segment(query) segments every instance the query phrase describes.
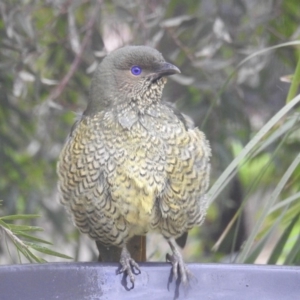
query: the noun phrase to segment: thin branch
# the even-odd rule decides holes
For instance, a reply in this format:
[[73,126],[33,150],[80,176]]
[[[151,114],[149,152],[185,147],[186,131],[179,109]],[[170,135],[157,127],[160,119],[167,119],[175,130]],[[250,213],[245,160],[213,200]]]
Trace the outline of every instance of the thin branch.
[[30,247],[28,246],[13,233],[10,229],[6,228],[5,227],[0,225],[0,226],[6,235],[9,236],[12,241],[20,245],[24,248],[28,250],[29,250]]
[[174,42],[185,54],[187,58],[188,58],[191,63],[194,63],[195,59],[193,54],[189,49],[188,47],[187,47],[179,40],[174,31],[172,28],[166,28],[166,32],[167,31]]
[[49,97],[48,97],[47,101],[53,101],[59,97],[62,93],[66,87],[70,80],[74,75],[82,60],[82,57],[85,50],[87,46],[90,41],[95,23],[97,19],[99,10],[102,3],[102,2],[103,1],[99,0],[96,5],[94,10],[94,14],[93,15],[87,24],[87,29],[80,48],[68,72],[60,82],[58,86],[51,92]]

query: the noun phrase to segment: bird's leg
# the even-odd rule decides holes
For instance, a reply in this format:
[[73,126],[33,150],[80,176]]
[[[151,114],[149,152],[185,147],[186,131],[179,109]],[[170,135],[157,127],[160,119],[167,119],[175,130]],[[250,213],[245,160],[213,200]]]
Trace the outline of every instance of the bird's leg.
[[177,280],[178,276],[178,272],[179,270],[180,282],[186,287],[190,286],[189,285],[189,280],[194,277],[185,264],[179,249],[176,245],[174,239],[169,239],[168,242],[172,251],[172,255],[168,254],[166,256],[167,261],[171,262],[172,266],[172,274],[175,280]]
[[[117,270],[117,274],[120,274],[126,272],[126,273],[129,277],[132,284],[132,287],[130,288],[134,288],[135,277],[134,274],[140,274],[140,272],[141,272],[138,264],[132,259],[130,254],[126,246],[127,245],[124,245],[121,253],[120,260],[121,268]],[[139,272],[138,273],[134,273],[134,269],[135,269]]]

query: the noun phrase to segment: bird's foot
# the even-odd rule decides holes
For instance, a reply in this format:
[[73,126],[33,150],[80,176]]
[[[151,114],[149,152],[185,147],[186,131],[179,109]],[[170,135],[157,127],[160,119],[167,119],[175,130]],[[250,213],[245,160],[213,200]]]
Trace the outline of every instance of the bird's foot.
[[188,288],[192,279],[196,279],[195,278],[194,276],[187,267],[183,260],[182,256],[179,250],[173,241],[169,241],[169,244],[172,250],[172,255],[168,254],[166,256],[167,261],[168,261],[172,264],[172,268],[171,275],[169,283],[171,283],[173,278],[183,284],[184,288]]
[[[141,272],[138,264],[132,259],[130,254],[126,247],[124,246],[121,253],[120,262],[121,266],[120,267],[117,271],[116,273],[119,274],[123,273],[128,276],[132,285],[129,289],[130,290],[134,288],[135,277],[134,274],[140,274]],[[135,273],[135,268],[138,271],[136,272]]]
[[[181,256],[177,256],[177,255],[173,253],[172,255],[168,254],[166,256],[167,261],[169,261],[172,265],[172,277],[173,278],[176,280],[180,279],[180,283],[182,283],[185,288],[188,288],[189,287],[189,283],[192,278],[194,278],[194,276],[187,267],[184,262]],[[171,283],[172,281],[173,280],[171,278]],[[178,273],[179,270],[179,275]]]

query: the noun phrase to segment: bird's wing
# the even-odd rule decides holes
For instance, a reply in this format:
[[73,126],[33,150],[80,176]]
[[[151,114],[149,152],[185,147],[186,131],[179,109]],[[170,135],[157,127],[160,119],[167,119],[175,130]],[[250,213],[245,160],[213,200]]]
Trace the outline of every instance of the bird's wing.
[[184,125],[186,129],[186,130],[195,128],[195,126],[193,120],[188,116],[179,111],[173,103],[165,101],[164,103],[177,117]]
[[[186,130],[190,129],[194,129],[195,127],[193,120],[188,116],[179,111],[173,103],[165,101],[164,103],[178,118],[183,124],[184,125]],[[186,244],[188,236],[188,232],[186,231],[180,236],[176,239],[176,243],[182,248],[184,248]]]
[[179,236],[186,230],[190,230],[193,226],[201,224],[204,219],[208,202],[205,195],[208,187],[210,168],[210,159],[211,153],[209,144],[204,135],[198,128],[194,128],[191,120],[178,112],[171,107],[172,111],[177,117],[179,121],[177,124],[169,122],[168,130],[171,133],[166,141],[166,160],[167,180],[165,188],[159,199],[160,208],[163,218],[166,222],[161,225],[163,233],[166,237]]

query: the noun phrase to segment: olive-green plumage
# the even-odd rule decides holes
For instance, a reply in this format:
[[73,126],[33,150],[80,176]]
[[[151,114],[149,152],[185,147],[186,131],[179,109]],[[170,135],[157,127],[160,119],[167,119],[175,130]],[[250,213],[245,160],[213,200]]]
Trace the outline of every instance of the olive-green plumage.
[[[108,246],[114,245],[123,248],[121,262],[124,269],[133,281],[130,265],[135,266],[126,248],[126,243],[133,235],[143,235],[152,230],[160,232],[170,243],[174,256],[179,255],[173,240],[196,225],[200,225],[204,219],[208,204],[205,194],[209,184],[210,160],[211,153],[209,144],[202,132],[195,128],[189,118],[181,114],[169,104],[162,101],[162,93],[166,80],[165,76],[181,72],[178,68],[166,62],[159,52],[149,47],[141,46],[127,46],[111,53],[102,62],[97,69],[92,82],[89,104],[81,119],[76,122],[59,158],[58,168],[60,201],[71,215],[74,222],[81,232],[86,233],[92,238]],[[131,69],[136,65],[141,74],[132,74]],[[182,280],[187,280],[188,274],[183,274]],[[179,256],[179,263],[183,263]]]

